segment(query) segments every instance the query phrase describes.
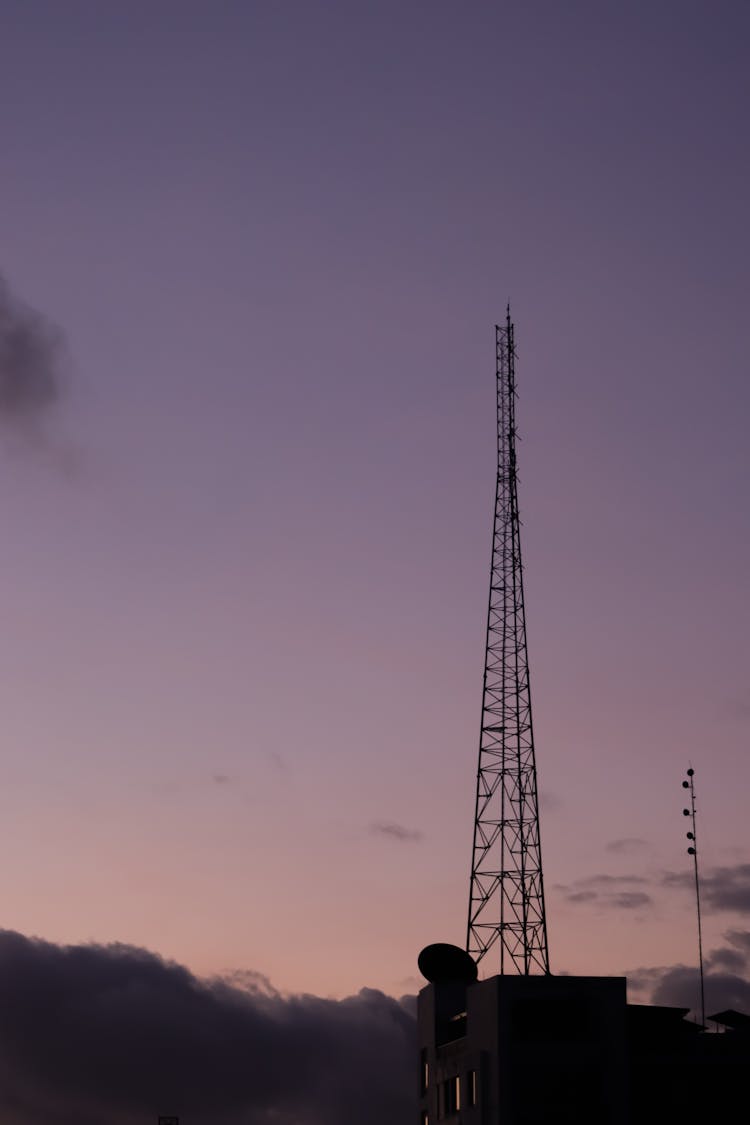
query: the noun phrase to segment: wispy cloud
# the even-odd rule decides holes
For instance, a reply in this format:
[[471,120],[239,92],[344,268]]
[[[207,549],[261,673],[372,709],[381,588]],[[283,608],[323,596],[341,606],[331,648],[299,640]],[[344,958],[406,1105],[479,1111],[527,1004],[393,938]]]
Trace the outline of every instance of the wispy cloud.
[[626,855],[640,852],[649,847],[648,841],[639,837],[625,837],[609,841],[605,846],[606,851],[613,854],[624,854]]
[[750,698],[737,698],[729,699],[728,706],[728,712],[731,718],[741,721],[750,720]]
[[652,897],[646,892],[635,892],[621,891],[610,896],[609,905],[621,909],[631,910],[651,905],[653,901]]
[[560,811],[563,807],[564,803],[561,797],[557,794],[547,790],[541,789],[538,796],[540,810],[547,813],[554,813]]
[[415,843],[423,840],[423,832],[417,829],[409,828],[398,823],[390,821],[378,821],[370,824],[369,829],[372,834],[383,836],[400,842],[409,843]]
[[0,276],[0,421],[5,429],[33,426],[56,404],[62,393],[62,369],[64,346],[63,333],[41,314],[15,296],[4,279]]
[[556,884],[555,889],[559,891],[567,902],[573,905],[587,905],[602,909],[633,910],[650,906],[653,901],[651,896],[646,890],[638,889],[648,882],[642,875],[623,875],[597,874],[574,882],[568,885]]

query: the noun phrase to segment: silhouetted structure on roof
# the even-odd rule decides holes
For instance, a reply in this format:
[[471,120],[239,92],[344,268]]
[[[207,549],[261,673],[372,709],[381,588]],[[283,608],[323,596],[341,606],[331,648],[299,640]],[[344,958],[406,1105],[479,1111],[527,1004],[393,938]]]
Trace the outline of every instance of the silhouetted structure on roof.
[[549,962],[542,871],[535,752],[531,706],[516,471],[515,370],[514,328],[508,307],[505,326],[496,326],[497,468],[490,583],[467,935],[467,948],[478,963],[497,943],[500,973],[549,973]]
[[[508,312],[505,327],[496,327],[498,466],[467,943],[468,952],[448,944],[429,945],[419,956],[419,968],[429,982],[418,994],[420,1125],[442,1121],[468,1125],[663,1125],[698,1116],[745,1118],[733,1108],[745,1105],[750,1047],[750,1018],[728,1010],[709,1018],[726,1029],[714,1035],[685,1019],[689,1009],[627,1004],[625,977],[554,977],[549,974],[519,531],[515,445],[515,332]],[[497,944],[501,974],[478,981],[477,963]]]
[[750,1018],[729,1010],[709,1018],[728,1029],[723,1034],[705,1033],[700,1025],[686,1020],[687,1008],[626,1004],[626,978],[499,975],[479,981],[457,957],[464,951],[432,946],[420,956],[420,968],[432,977],[418,998],[418,1029],[420,1049],[420,1109],[422,1125],[443,1121],[461,1125],[639,1125],[679,1122],[705,1113],[707,1119],[744,1119],[734,1109],[747,1104],[747,1080],[750,1067]]

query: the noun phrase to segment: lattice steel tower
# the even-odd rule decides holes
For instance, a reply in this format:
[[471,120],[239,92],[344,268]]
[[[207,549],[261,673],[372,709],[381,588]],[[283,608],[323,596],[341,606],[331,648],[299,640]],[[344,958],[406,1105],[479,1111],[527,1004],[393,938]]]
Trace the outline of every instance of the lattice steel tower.
[[477,963],[498,941],[500,945],[500,973],[549,973],[539,826],[536,767],[531,709],[517,491],[515,401],[516,397],[514,329],[508,308],[505,327],[496,326],[496,370],[498,457],[491,571],[468,924],[467,949]]

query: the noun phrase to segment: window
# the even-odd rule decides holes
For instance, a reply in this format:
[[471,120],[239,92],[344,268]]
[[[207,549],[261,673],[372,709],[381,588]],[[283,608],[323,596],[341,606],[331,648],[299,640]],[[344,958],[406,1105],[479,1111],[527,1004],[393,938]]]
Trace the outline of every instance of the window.
[[420,1084],[421,1094],[423,1095],[427,1092],[429,1085],[429,1065],[426,1049],[422,1049],[420,1059]]
[[467,1073],[467,1101],[469,1106],[476,1106],[478,1099],[478,1092],[477,1071],[473,1069]]
[[440,1094],[440,1116],[445,1117],[457,1113],[461,1108],[460,1085],[460,1079],[457,1074],[441,1083]]

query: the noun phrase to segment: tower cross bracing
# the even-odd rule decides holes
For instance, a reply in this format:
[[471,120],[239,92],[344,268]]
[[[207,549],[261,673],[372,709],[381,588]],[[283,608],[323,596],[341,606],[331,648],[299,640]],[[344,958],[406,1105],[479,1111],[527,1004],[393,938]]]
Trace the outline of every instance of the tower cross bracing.
[[497,474],[481,723],[467,938],[467,950],[478,963],[495,945],[499,945],[500,973],[550,973],[543,888],[536,769],[529,678],[517,490],[515,402],[516,398],[514,329],[508,308],[505,326],[496,326]]

